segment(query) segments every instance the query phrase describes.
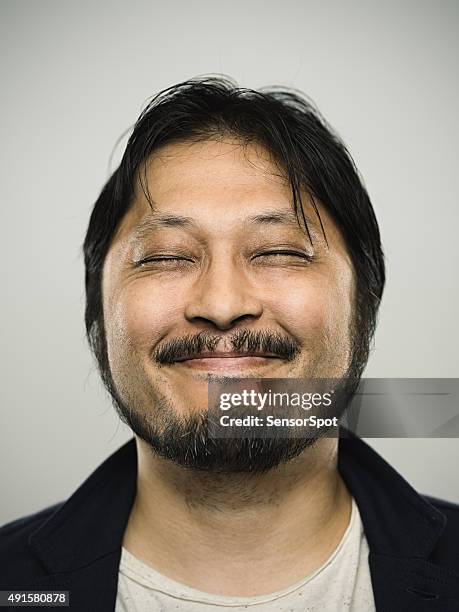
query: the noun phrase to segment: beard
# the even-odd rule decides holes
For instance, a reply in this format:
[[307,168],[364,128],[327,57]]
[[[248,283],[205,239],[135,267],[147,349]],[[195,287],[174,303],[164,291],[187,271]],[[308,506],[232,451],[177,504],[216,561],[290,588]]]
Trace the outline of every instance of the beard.
[[246,436],[238,437],[216,438],[211,435],[209,425],[209,415],[205,411],[181,417],[166,403],[156,402],[155,406],[162,419],[152,419],[138,411],[126,410],[126,404],[117,400],[115,406],[121,420],[125,422],[139,438],[146,442],[153,453],[184,468],[215,473],[263,473],[294,458],[315,442],[315,438],[255,437],[248,432]]
[[[144,389],[149,401],[140,403],[129,391],[146,385],[139,380],[136,387],[131,379],[120,381],[121,394],[115,384],[109,364],[104,331],[100,337],[98,363],[103,382],[111,397],[113,405],[119,417],[139,438],[145,442],[152,453],[183,468],[208,472],[233,474],[240,473],[262,474],[297,457],[329,433],[331,427],[323,426],[304,436],[290,435],[281,427],[272,428],[269,435],[256,436],[253,428],[245,428],[245,435],[217,438],[211,434],[213,413],[208,407],[187,415],[180,415],[168,398],[156,389]],[[352,342],[352,354],[345,376],[340,379],[339,393],[340,399],[333,411],[333,416],[341,417],[356,391],[365,363],[361,358],[365,351],[365,338],[354,335]],[[270,351],[275,347],[277,353],[288,360],[294,360],[300,351],[291,340],[269,335],[259,338],[262,350]],[[171,363],[171,355],[188,353],[186,342],[178,348],[175,342],[169,351],[162,349],[156,356],[161,364]],[[218,339],[199,334],[192,339],[193,346],[211,348],[217,343]],[[253,350],[258,340],[251,336],[238,336],[233,346],[249,345]],[[155,406],[154,413],[145,409],[146,404]]]

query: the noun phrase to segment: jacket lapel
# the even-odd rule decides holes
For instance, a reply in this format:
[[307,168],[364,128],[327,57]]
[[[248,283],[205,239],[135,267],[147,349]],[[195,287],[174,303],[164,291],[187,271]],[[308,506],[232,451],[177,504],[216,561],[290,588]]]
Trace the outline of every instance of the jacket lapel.
[[457,612],[459,608],[459,578],[451,575],[448,571],[421,559],[403,558],[381,555],[370,552],[369,561],[376,607],[378,612],[394,612],[398,611],[409,612]]
[[427,561],[445,529],[446,516],[420,495],[387,463],[367,444],[352,434],[346,433],[350,436],[339,438],[339,470],[349,490],[358,505],[370,551],[369,564],[377,612],[411,611],[416,612],[443,612],[459,610],[459,574]]
[[38,586],[43,590],[52,586],[70,591],[70,604],[75,611],[113,612],[115,607],[122,540],[136,492],[137,460],[135,440],[131,439],[100,466],[49,520],[31,535],[28,542],[50,575],[40,580]]

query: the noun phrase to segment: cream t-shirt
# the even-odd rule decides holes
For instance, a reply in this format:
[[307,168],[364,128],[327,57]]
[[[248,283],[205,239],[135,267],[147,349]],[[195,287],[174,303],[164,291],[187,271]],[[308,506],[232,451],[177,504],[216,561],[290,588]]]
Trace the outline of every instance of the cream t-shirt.
[[353,498],[350,522],[337,548],[322,566],[296,584],[285,589],[265,595],[253,597],[236,597],[218,596],[194,589],[163,576],[131,554],[123,546],[119,569],[118,589],[115,612],[204,612],[208,611],[235,612],[250,610],[265,612],[376,612],[368,561],[369,551],[357,505]]

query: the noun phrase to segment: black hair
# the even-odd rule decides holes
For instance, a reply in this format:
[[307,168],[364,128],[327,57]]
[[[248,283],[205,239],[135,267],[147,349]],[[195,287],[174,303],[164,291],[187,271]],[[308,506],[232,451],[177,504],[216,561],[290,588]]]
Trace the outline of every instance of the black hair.
[[161,146],[176,142],[197,141],[227,135],[263,146],[275,159],[290,182],[294,211],[309,232],[301,203],[300,190],[305,189],[320,220],[316,200],[320,201],[332,218],[343,236],[355,270],[356,280],[356,298],[354,318],[353,374],[360,376],[367,362],[385,281],[385,267],[378,226],[370,199],[351,157],[344,144],[307,97],[295,90],[272,87],[257,91],[240,87],[228,77],[214,76],[191,79],[168,88],[153,97],[139,117],[133,129],[120,164],[104,186],[93,208],[84,242],[86,303],[85,316],[86,332],[90,347],[96,358],[105,384],[110,384],[110,379],[103,316],[102,289],[102,271],[106,255],[118,226],[132,204],[139,179],[143,190],[149,191],[141,173],[151,155]]

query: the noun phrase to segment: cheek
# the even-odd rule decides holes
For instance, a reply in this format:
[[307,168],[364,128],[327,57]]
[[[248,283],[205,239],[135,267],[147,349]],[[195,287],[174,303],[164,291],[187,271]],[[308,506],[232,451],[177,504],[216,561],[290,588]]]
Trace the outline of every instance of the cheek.
[[348,338],[351,313],[352,285],[350,274],[341,274],[335,277],[328,275],[317,274],[306,279],[297,279],[293,283],[291,279],[285,283],[285,287],[279,286],[268,294],[270,309],[278,321],[307,346],[314,342],[335,341],[339,340],[343,342]]
[[122,352],[127,350],[141,354],[150,351],[153,344],[159,341],[167,332],[182,310],[180,300],[177,295],[177,291],[159,289],[151,283],[143,281],[132,283],[123,287],[111,302],[109,327],[111,331],[107,330],[107,340],[110,336],[112,341]]

